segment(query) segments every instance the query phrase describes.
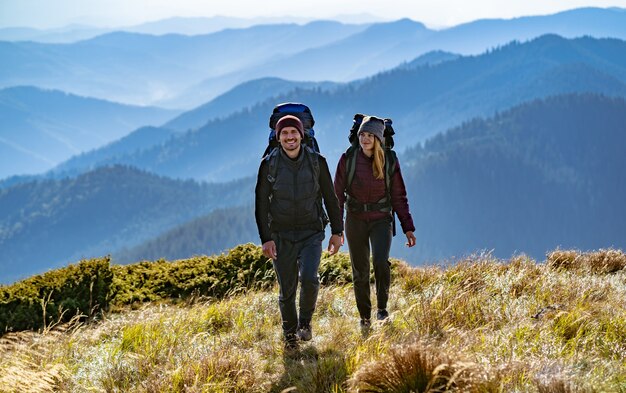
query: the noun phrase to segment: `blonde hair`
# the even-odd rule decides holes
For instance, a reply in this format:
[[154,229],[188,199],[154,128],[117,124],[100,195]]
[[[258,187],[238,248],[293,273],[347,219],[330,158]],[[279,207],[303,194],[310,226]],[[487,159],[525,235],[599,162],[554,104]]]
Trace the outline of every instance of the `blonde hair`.
[[384,172],[385,158],[385,154],[380,142],[376,136],[374,139],[373,164],[372,162],[373,173],[374,177],[379,180],[384,179],[385,174]]

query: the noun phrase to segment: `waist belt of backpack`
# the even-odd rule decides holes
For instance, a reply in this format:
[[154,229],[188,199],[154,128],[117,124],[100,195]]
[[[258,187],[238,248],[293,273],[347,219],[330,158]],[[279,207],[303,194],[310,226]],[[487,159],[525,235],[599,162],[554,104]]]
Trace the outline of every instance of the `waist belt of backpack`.
[[350,212],[367,212],[371,211],[392,212],[392,207],[390,201],[388,201],[386,197],[382,199],[376,203],[362,203],[348,195],[347,198],[347,207]]

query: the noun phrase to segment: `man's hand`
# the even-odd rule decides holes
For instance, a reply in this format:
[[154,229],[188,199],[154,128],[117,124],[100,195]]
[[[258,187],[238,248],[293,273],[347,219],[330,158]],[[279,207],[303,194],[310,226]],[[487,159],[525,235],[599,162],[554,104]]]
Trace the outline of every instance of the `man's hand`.
[[340,235],[334,234],[330,237],[329,242],[328,249],[329,255],[333,255],[337,253],[339,250],[343,243],[343,235]]
[[276,246],[274,241],[272,240],[263,243],[262,248],[263,255],[274,260],[277,258]]
[[405,234],[407,238],[407,243],[405,243],[406,246],[411,247],[415,246],[416,242],[416,238],[411,230],[405,233]]

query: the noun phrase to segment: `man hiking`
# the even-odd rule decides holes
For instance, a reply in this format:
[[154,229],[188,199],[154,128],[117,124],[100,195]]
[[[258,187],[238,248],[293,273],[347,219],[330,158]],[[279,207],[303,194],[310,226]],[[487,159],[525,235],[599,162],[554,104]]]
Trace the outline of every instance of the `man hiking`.
[[[272,259],[279,285],[279,304],[286,350],[298,349],[298,339],[307,341],[312,339],[311,320],[316,304],[319,287],[318,271],[327,219],[322,204],[322,199],[329,216],[332,234],[327,248],[331,255],[336,253],[342,245],[343,224],[338,201],[326,159],[321,155],[302,143],[305,136],[303,123],[297,116],[286,115],[276,122],[275,132],[279,145],[263,158],[260,166],[255,191],[255,216],[264,255]],[[299,314],[296,306],[296,295],[298,279],[300,280]]]

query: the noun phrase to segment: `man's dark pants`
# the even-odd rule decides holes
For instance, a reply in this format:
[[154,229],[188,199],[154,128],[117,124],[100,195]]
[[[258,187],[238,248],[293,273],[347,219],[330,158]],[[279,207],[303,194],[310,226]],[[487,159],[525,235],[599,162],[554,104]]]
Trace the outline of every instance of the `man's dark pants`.
[[391,217],[369,222],[356,218],[348,213],[346,219],[345,231],[351,260],[353,277],[353,284],[358,311],[362,319],[371,319],[370,282],[370,245],[371,243],[372,259],[376,287],[377,305],[378,309],[386,309],[388,300],[391,277],[389,258],[390,249],[392,238],[392,228]]
[[[273,234],[273,239],[276,243],[277,257],[273,262],[279,285],[279,306],[282,318],[283,332],[287,338],[296,333],[299,321],[309,324],[316,304],[319,288],[319,279],[318,270],[322,251],[323,231],[318,231],[311,234],[304,233],[294,236],[292,231],[288,234],[278,233]],[[296,297],[298,278],[300,278],[299,318],[296,306]]]

